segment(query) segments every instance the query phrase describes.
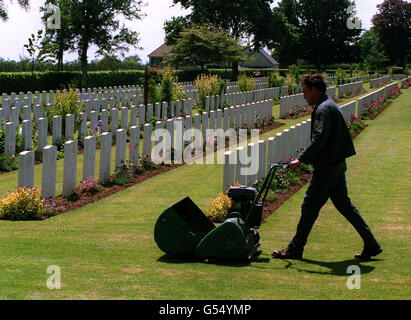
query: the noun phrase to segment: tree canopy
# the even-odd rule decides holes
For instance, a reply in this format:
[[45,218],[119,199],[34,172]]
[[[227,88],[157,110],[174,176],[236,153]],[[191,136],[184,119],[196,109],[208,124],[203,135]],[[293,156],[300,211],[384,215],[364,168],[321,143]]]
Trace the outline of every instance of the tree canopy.
[[401,0],[385,0],[383,3],[377,6],[379,12],[372,18],[373,28],[383,47],[385,52],[389,58],[391,64],[405,65],[411,54],[411,3]]
[[357,44],[358,51],[361,68],[365,70],[377,70],[382,68],[386,65],[389,60],[384,54],[383,47],[374,31],[372,29],[364,32]]
[[62,52],[69,49],[78,51],[82,67],[83,77],[84,83],[87,79],[88,61],[88,51],[91,45],[97,46],[97,54],[103,56],[117,54],[123,54],[129,51],[129,47],[136,47],[139,41],[138,37],[138,33],[128,28],[120,22],[120,16],[127,20],[133,20],[142,18],[141,9],[143,2],[142,0],[85,0],[81,1],[71,0],[47,0],[46,4],[53,4],[61,6],[62,20],[63,28],[50,33],[55,42],[60,45],[59,50]]
[[347,22],[351,15],[347,10],[355,2],[348,0],[336,0],[332,1],[324,0],[282,0],[279,4],[278,8],[273,9],[277,15],[282,16],[285,22],[284,33],[276,47],[277,55],[282,63],[295,63],[298,58],[302,58],[308,62],[314,64],[320,69],[326,65],[341,62],[350,62],[354,57],[354,44],[358,40],[361,30],[356,28],[352,29],[347,27]]
[[[266,46],[272,46],[279,31],[277,24],[281,22],[274,14],[271,7],[275,0],[238,0],[234,1],[218,0],[172,0],[175,4],[180,3],[184,9],[191,9],[192,13],[184,17],[178,17],[166,22],[165,26],[166,36],[166,40],[170,45],[177,38],[180,30],[190,24],[209,23],[220,29],[225,30],[235,39],[245,42],[251,48],[257,49]],[[233,79],[236,79],[238,75],[238,64],[235,60],[232,65],[233,71]]]
[[242,54],[243,50],[240,44],[224,30],[219,29],[210,25],[205,24],[201,25],[194,25],[184,28],[180,33],[169,55],[166,60],[166,63],[171,63],[176,65],[181,64],[195,64],[201,66],[203,73],[206,64],[209,63],[234,62],[238,62],[242,60]]
[[[0,0],[0,20],[7,21],[8,19],[8,14],[5,2],[5,0]],[[17,0],[18,3],[23,9],[28,10],[29,8],[29,0]]]
[[186,9],[190,8],[193,12],[185,18],[189,21],[196,23],[210,23],[219,28],[227,30],[235,39],[248,38],[252,38],[252,47],[260,47],[269,44],[272,40],[266,35],[270,29],[272,33],[275,29],[273,12],[270,5],[274,3],[274,0],[238,0],[234,1],[218,0],[211,1],[207,0],[172,0],[175,4],[179,3]]

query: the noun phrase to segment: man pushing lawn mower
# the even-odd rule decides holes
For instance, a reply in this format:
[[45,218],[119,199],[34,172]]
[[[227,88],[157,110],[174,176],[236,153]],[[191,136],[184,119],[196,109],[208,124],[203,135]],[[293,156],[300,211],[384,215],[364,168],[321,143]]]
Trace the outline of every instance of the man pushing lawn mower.
[[303,153],[289,165],[292,169],[296,170],[300,163],[313,164],[313,173],[302,205],[301,216],[297,228],[297,232],[286,249],[272,251],[273,257],[283,259],[302,259],[304,247],[310,232],[319,214],[320,210],[330,198],[337,209],[353,226],[364,241],[364,248],[361,254],[356,254],[355,257],[359,259],[368,259],[381,253],[382,249],[358,210],[352,203],[348,195],[345,176],[346,166],[345,159],[356,154],[351,136],[339,107],[326,94],[326,85],[321,75],[312,75],[304,78],[302,82],[304,97],[308,104],[314,107],[311,123],[311,142]]

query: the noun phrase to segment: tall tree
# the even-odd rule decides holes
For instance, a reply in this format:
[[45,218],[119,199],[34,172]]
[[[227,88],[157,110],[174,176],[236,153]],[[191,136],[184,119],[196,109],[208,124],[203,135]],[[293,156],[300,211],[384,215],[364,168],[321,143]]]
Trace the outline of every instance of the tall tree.
[[385,0],[383,3],[377,6],[379,12],[372,18],[373,28],[384,48],[385,52],[389,58],[391,64],[396,64],[404,66],[411,55],[411,3],[401,0]]
[[204,73],[206,63],[237,62],[242,60],[242,48],[238,41],[232,37],[225,31],[209,25],[193,25],[193,26],[185,28],[181,32],[166,61],[175,65],[187,63],[200,65],[203,73]]
[[350,62],[353,58],[351,54],[353,52],[354,44],[362,31],[359,29],[348,29],[347,22],[351,14],[347,12],[347,8],[355,3],[348,0],[335,0],[331,2],[327,0],[319,0],[315,1],[305,0],[300,0],[300,8],[301,12],[300,19],[300,37],[303,55],[303,58],[314,64],[320,69],[329,64],[341,62]]
[[273,57],[283,65],[286,66],[296,63],[298,58],[300,58],[300,35],[298,15],[298,5],[296,0],[283,0],[278,7],[273,9],[275,16],[282,20],[282,23],[278,23],[279,31],[279,36],[272,47],[276,50],[273,53]]
[[142,0],[63,0],[55,2],[65,5],[61,8],[62,16],[67,18],[66,25],[68,37],[62,36],[64,42],[66,46],[62,46],[61,49],[70,48],[77,50],[81,64],[82,76],[83,83],[85,84],[87,80],[88,64],[88,54],[89,48],[94,44],[97,48],[97,54],[102,56],[116,54],[123,54],[128,51],[131,46],[136,47],[139,41],[137,32],[131,30],[120,22],[120,16],[129,21],[142,18],[141,9],[143,2]]
[[[184,22],[203,23],[210,23],[221,29],[227,30],[231,36],[238,40],[250,40],[249,46],[257,49],[266,45],[272,45],[277,28],[276,28],[278,20],[276,20],[270,5],[274,3],[274,0],[238,0],[234,1],[218,0],[211,1],[207,0],[172,0],[175,4],[180,3],[184,8],[192,10],[192,13],[186,17],[186,21],[180,21],[180,23]],[[238,73],[238,62],[233,62],[233,77],[237,79]]]
[[363,69],[371,71],[372,70],[376,71],[386,66],[389,61],[389,59],[384,55],[384,51],[382,45],[379,40],[375,32],[371,29],[364,32],[364,33],[358,41],[357,45],[359,53],[360,63]]
[[[0,20],[7,21],[8,17],[8,14],[6,6],[5,0],[0,0]],[[29,8],[29,0],[17,0],[18,3],[23,9],[28,10]]]

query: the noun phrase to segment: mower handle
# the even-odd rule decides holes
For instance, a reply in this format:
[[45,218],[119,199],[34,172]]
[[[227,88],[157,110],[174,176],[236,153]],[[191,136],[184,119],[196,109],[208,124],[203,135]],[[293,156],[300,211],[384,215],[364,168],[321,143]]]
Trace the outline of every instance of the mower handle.
[[277,163],[271,163],[270,169],[269,170],[252,204],[247,215],[246,222],[245,220],[246,225],[248,223],[253,211],[262,195],[264,192],[263,200],[262,198],[262,203],[265,203],[264,202],[269,190],[269,187],[271,184],[275,174],[278,168],[285,168],[292,162],[279,162]]
[[285,168],[292,162],[290,161],[286,162],[282,162],[274,163],[270,163],[271,165],[272,168],[273,166],[278,168],[279,167]]

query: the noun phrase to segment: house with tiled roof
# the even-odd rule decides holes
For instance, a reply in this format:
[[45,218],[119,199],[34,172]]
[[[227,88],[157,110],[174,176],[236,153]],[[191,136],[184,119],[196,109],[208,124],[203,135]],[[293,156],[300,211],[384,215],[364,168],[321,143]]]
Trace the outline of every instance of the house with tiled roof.
[[[277,69],[279,68],[279,64],[266,50],[262,49],[255,51],[245,48],[244,51],[244,56],[247,60],[241,63],[240,62],[240,67],[247,68],[268,68]],[[172,47],[165,44],[163,44],[148,55],[149,60],[149,64],[153,66],[158,66],[163,60],[166,55],[171,51]]]
[[245,49],[244,51],[244,55],[243,55],[246,59],[247,60],[241,63],[240,62],[240,66],[244,68],[264,68],[279,69],[279,64],[266,50],[262,49],[255,51],[249,49]]
[[148,55],[149,59],[149,64],[152,66],[157,66],[162,62],[164,57],[171,51],[172,47],[171,46],[167,46],[165,43],[163,44]]

